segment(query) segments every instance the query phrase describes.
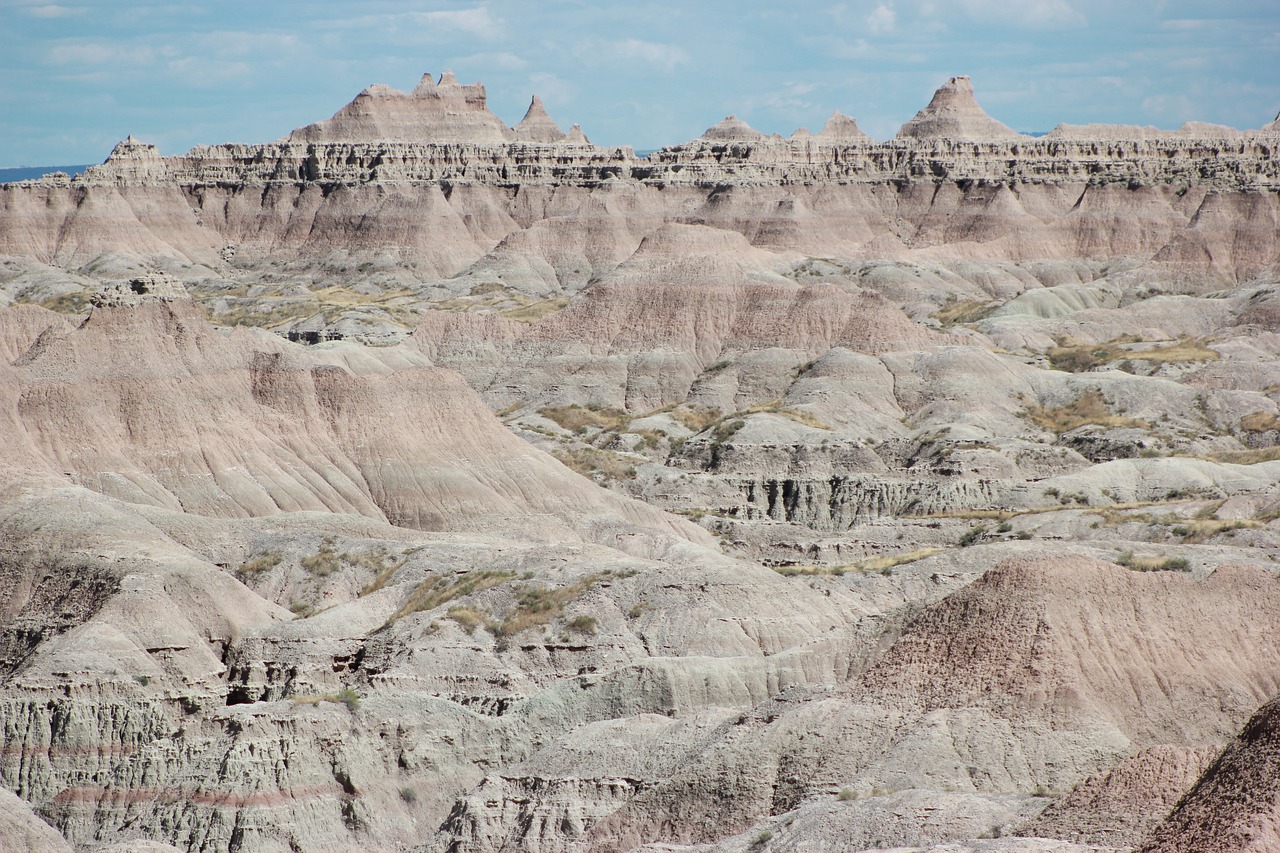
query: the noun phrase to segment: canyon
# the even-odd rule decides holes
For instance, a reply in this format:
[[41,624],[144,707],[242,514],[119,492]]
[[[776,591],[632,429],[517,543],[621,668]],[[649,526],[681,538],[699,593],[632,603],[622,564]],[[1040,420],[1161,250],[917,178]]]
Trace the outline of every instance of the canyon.
[[1251,131],[1192,122],[1179,129],[1064,124],[1041,136],[1019,134],[985,113],[968,77],[952,77],[890,141],[874,141],[838,110],[820,131],[766,136],[734,116],[646,157],[559,127],[537,97],[513,127],[488,110],[485,88],[443,73],[407,92],[372,85],[331,116],[269,143],[204,145],[174,157],[130,136],[84,174],[0,184],[0,836],[37,851],[651,851],[1082,851],[1267,850],[1280,843],[1274,766],[1280,581],[1280,118]]

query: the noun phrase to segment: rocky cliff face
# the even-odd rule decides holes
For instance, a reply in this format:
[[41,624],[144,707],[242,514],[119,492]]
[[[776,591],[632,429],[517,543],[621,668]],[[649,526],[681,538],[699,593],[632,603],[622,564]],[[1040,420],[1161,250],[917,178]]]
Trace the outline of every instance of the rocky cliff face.
[[334,115],[269,144],[205,146],[173,158],[130,138],[84,177],[0,186],[0,834],[36,849],[238,851],[795,851],[833,849],[1104,851],[1268,845],[1267,733],[1276,693],[1280,516],[1280,309],[1276,129],[1061,127],[1042,139],[1019,136],[980,110],[968,78],[952,78],[894,140],[875,143],[839,112],[819,132],[767,137],[735,117],[646,158],[561,130],[537,98],[513,128],[488,111],[484,89],[443,74],[406,93],[375,85]]

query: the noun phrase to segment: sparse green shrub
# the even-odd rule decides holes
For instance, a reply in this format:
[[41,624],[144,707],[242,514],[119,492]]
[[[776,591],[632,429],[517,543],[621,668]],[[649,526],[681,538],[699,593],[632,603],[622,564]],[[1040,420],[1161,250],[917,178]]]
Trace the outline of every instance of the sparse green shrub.
[[275,551],[268,551],[244,561],[239,570],[239,574],[246,577],[250,577],[267,571],[279,565],[283,560],[282,554]]
[[996,533],[1009,533],[1012,529],[1012,525],[1009,521],[1004,521],[999,524],[996,529]]
[[983,525],[977,525],[961,536],[957,544],[961,547],[968,547],[978,542],[984,537],[987,532],[987,527]]
[[597,634],[597,624],[595,619],[588,615],[581,615],[574,618],[568,622],[566,627],[573,632],[589,636]]
[[334,546],[334,540],[330,537],[325,537],[322,542],[316,554],[301,558],[300,564],[304,570],[317,577],[327,577],[340,569],[340,561]]
[[[567,605],[576,600],[580,595],[606,579],[613,576],[611,572],[590,575],[572,584],[556,588],[548,588],[528,586],[521,587],[517,592],[516,606],[496,628],[495,633],[502,637],[512,637],[530,628],[548,624],[556,619]],[[595,626],[595,620],[590,617],[578,617],[578,619],[591,619],[591,627]],[[586,626],[585,620],[581,625]]]
[[851,788],[846,787],[841,789],[837,796],[837,800],[842,801],[847,801],[856,800],[858,797],[857,792]]
[[360,702],[358,694],[352,688],[343,688],[334,696],[334,701],[345,706],[349,712],[354,713],[358,709]]
[[417,793],[411,788],[406,786],[399,789],[399,793],[400,799],[405,803],[412,806],[417,800]]
[[716,425],[712,432],[711,437],[714,444],[722,444],[726,442],[745,426],[745,421],[739,417],[735,419],[724,421]]

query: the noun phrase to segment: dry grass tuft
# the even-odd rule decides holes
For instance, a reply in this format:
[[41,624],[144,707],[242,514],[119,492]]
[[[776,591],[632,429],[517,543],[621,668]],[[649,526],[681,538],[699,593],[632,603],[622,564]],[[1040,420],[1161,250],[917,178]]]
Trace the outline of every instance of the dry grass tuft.
[[281,564],[283,557],[278,551],[267,551],[255,557],[250,558],[243,563],[238,571],[238,575],[245,577],[256,575],[270,570]]
[[430,611],[454,599],[502,584],[515,577],[514,573],[508,571],[492,570],[483,570],[453,575],[433,575],[417,585],[401,606],[388,620],[388,625],[402,617],[413,613]]
[[1273,413],[1263,412],[1257,412],[1242,417],[1240,421],[1240,428],[1245,431],[1252,432],[1265,432],[1275,430],[1280,430],[1280,417]]
[[500,312],[503,316],[513,320],[530,323],[534,322],[544,317],[562,310],[569,305],[570,299],[562,296],[538,301]]
[[553,455],[567,467],[581,475],[590,478],[597,476],[607,480],[626,480],[635,479],[637,473],[632,459],[621,454],[589,447],[553,451]]
[[1115,559],[1117,564],[1135,571],[1147,572],[1154,571],[1190,571],[1189,561],[1185,558],[1180,557],[1152,556],[1136,556],[1130,551],[1125,551]]
[[1063,433],[1087,424],[1096,424],[1104,426],[1120,428],[1134,427],[1139,428],[1149,428],[1150,424],[1144,420],[1113,415],[1100,390],[1091,389],[1069,404],[1058,407],[1029,406],[1022,415],[1042,428],[1058,433]]
[[940,547],[927,547],[908,552],[865,559],[851,564],[849,568],[862,572],[882,571],[911,563],[942,552],[948,549]]
[[539,414],[553,421],[563,428],[572,432],[581,434],[592,428],[604,431],[618,431],[626,428],[632,417],[619,409],[590,404],[586,406],[572,404],[564,406],[545,407],[539,410]]
[[721,411],[715,407],[681,406],[671,410],[672,417],[688,429],[696,433],[701,431],[721,419]]
[[996,308],[996,304],[987,300],[960,300],[952,295],[932,316],[944,327],[975,322],[984,318]]
[[1272,461],[1280,460],[1280,447],[1273,446],[1265,448],[1236,451],[1225,451],[1211,454],[1206,458],[1216,462],[1230,464],[1249,465]]
[[[1075,373],[1087,372],[1115,360],[1142,361],[1154,364],[1190,363],[1217,360],[1220,354],[1204,345],[1203,339],[1182,339],[1148,349],[1133,349],[1131,345],[1142,342],[1135,337],[1119,339],[1101,344],[1079,343],[1064,341],[1047,353],[1051,364],[1057,369]],[[1129,369],[1122,363],[1121,369]]]

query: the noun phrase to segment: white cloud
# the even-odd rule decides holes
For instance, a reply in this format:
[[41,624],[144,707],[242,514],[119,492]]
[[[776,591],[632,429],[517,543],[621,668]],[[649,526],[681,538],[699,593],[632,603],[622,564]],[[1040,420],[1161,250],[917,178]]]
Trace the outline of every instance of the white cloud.
[[539,95],[546,104],[556,106],[566,105],[572,103],[576,92],[575,86],[552,73],[537,72],[529,75],[529,79],[535,93]]
[[757,94],[743,100],[740,109],[744,112],[753,112],[757,110],[765,110],[786,117],[801,117],[809,113],[822,110],[825,106],[805,97],[815,91],[815,85],[801,82],[790,82],[781,89]]
[[155,58],[155,53],[149,46],[138,47],[120,44],[84,43],[61,43],[53,46],[46,55],[46,62],[57,65],[149,65]]
[[74,8],[57,5],[41,5],[31,7],[26,10],[29,15],[38,18],[50,19],[67,17],[78,14],[83,10],[78,8]]
[[869,32],[876,36],[892,32],[896,24],[896,15],[892,6],[881,2],[867,17],[866,24]]
[[216,87],[233,81],[253,79],[255,69],[247,62],[228,62],[197,56],[188,56],[169,61],[166,65],[168,72],[188,86],[195,88],[205,88]]
[[517,71],[524,70],[529,64],[524,58],[511,52],[502,51],[500,52],[484,52],[472,54],[458,58],[456,64],[462,67],[475,67],[508,71]]
[[1019,0],[1013,3],[1006,0],[961,0],[960,7],[970,16],[980,21],[990,23],[1000,23],[1032,29],[1064,29],[1084,26],[1087,22],[1086,17],[1067,0]]
[[575,53],[580,59],[597,63],[607,63],[617,61],[639,62],[669,72],[680,66],[691,64],[691,58],[683,49],[674,45],[645,41],[633,38],[622,40],[608,40],[596,41],[580,44]]
[[467,9],[408,13],[407,17],[416,22],[430,27],[454,30],[485,38],[495,37],[501,34],[503,27],[503,22],[491,14],[486,5]]
[[482,4],[471,8],[422,12],[393,12],[329,18],[317,18],[310,26],[317,31],[341,34],[334,45],[349,45],[355,36],[371,37],[397,44],[420,44],[426,42],[455,44],[465,38],[495,41],[506,38],[506,20],[491,12],[487,5]]

